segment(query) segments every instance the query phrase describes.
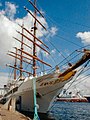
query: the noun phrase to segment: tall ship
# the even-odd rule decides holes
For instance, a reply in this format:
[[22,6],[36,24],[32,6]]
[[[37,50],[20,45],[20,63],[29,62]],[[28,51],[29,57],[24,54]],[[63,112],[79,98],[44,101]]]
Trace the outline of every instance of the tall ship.
[[[38,28],[37,24],[41,26],[42,28],[46,30],[45,26],[37,19],[37,13],[41,15],[42,18],[44,18],[43,14],[40,12],[36,6],[36,0],[34,0],[34,3],[29,0],[29,3],[33,6],[34,10],[34,13],[31,12],[28,8],[24,7],[24,8],[31,16],[34,19],[33,26],[31,26],[31,31],[24,27],[24,24],[20,25],[21,31],[17,31],[21,36],[21,40],[17,38],[14,35],[14,39],[18,41],[20,44],[21,45],[20,48],[14,47],[15,51],[16,52],[11,51],[7,54],[15,59],[15,63],[14,66],[9,64],[6,65],[14,70],[14,79],[11,84],[9,82],[7,87],[9,88],[7,92],[4,96],[4,99],[5,97],[7,101],[13,99],[11,98],[15,98],[15,108],[20,111],[32,112],[32,114],[37,106],[37,108],[39,113],[42,113],[47,114],[51,107],[55,97],[56,96],[58,95],[58,91],[62,90],[65,84],[72,80],[72,79],[76,74],[78,72],[77,68],[79,67],[90,59],[90,50],[85,49],[81,51],[83,52],[83,54],[81,58],[74,64],[69,63],[68,66],[68,68],[62,72],[60,71],[58,66],[56,65],[55,69],[52,72],[52,66],[46,62],[42,59],[40,59],[38,54],[37,53],[37,48],[49,55],[49,47],[42,41],[37,37],[38,32]],[[41,63],[43,66],[47,66],[50,67],[49,73],[44,72],[42,69],[41,74],[37,72],[39,68],[37,63]],[[30,66],[32,70],[31,72],[24,69],[24,63],[30,65]],[[17,72],[17,70],[20,73],[18,79],[16,74]],[[25,43],[24,39],[28,41],[29,44]],[[27,77],[24,77],[23,75],[24,73],[27,74]],[[35,90],[33,89],[36,89],[36,93],[32,92]],[[36,99],[32,96],[36,95]],[[35,99],[37,102],[35,105]],[[28,51],[32,50],[31,51],[31,52]],[[26,50],[29,49],[31,50]]]

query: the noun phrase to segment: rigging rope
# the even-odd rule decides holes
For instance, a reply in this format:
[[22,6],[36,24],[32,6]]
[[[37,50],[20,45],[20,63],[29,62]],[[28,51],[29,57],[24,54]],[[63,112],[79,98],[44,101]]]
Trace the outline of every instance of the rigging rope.
[[[66,92],[76,80],[78,77],[79,75],[80,77],[81,72],[82,73],[89,63],[89,61],[83,66],[85,67],[83,67],[79,70],[80,72],[76,78],[75,78],[74,82],[73,80],[72,82],[68,88],[67,87]],[[81,70],[82,71],[80,71],[80,70]]]
[[[47,40],[56,50],[56,51],[62,55],[62,57],[66,59],[67,63],[69,63],[69,61],[67,59],[59,50],[49,39],[47,39],[48,36],[43,35],[46,41]],[[41,32],[43,34],[40,30],[39,32]],[[50,53],[50,55],[51,55],[51,54]],[[54,59],[53,58],[53,60],[54,60]]]
[[[89,61],[83,66],[85,67],[83,67],[79,70],[80,72],[76,77],[72,82],[68,88],[64,90],[66,91],[65,92],[69,89],[71,85],[75,82],[78,76],[82,73],[85,68],[86,66],[87,68],[87,66],[90,61]],[[53,104],[49,110],[50,110],[55,106],[56,102],[57,101],[54,101]],[[56,95],[55,99],[58,97]],[[80,71],[80,70],[81,70],[82,71]],[[74,77],[73,76],[73,78],[74,78]],[[45,93],[45,95],[46,95],[46,94]]]
[[[83,81],[78,82],[78,83],[73,85],[72,87],[77,85],[85,80],[87,80],[85,79],[90,77],[90,74],[87,75],[82,78],[79,78]],[[84,79],[83,80],[83,78],[84,78]]]

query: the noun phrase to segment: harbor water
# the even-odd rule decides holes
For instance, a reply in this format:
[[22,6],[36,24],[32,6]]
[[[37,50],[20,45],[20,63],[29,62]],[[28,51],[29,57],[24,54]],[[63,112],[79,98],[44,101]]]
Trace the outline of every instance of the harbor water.
[[54,120],[90,120],[90,103],[84,103],[80,102],[82,103],[76,102],[56,102],[52,108],[51,111],[52,116],[56,119]]

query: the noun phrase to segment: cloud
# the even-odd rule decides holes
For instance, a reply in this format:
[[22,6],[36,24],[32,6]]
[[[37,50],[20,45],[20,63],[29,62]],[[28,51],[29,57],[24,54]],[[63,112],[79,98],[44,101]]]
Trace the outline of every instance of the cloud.
[[[19,42],[15,41],[13,38],[13,36],[19,39],[21,39],[21,36],[15,31],[18,30],[20,31],[21,30],[19,26],[18,27],[17,23],[22,24],[24,18],[24,22],[26,28],[27,26],[27,29],[31,30],[31,27],[29,26],[33,26],[32,24],[32,20],[30,16],[28,14],[23,18],[21,19],[17,19],[13,21],[12,21],[6,17],[6,16],[2,14],[1,16],[0,14],[0,24],[1,28],[0,29],[1,29],[0,34],[0,39],[1,37],[0,41],[1,45],[0,43],[0,56],[2,56],[2,58],[0,58],[0,63],[2,66],[4,62],[5,63],[11,60],[8,58],[9,59],[4,59],[7,58],[6,54],[8,50],[12,50],[12,47],[16,46],[19,47],[20,47],[20,46]],[[40,32],[40,31],[37,33],[37,37],[41,37],[43,36],[44,32],[40,26],[39,29],[40,30],[42,30],[43,34],[41,33]],[[28,43],[32,46],[28,40],[24,40]],[[37,53],[39,50],[40,49],[37,49]],[[28,35],[27,33],[28,37],[31,37]],[[28,22],[29,20],[30,22],[30,23]],[[40,44],[39,42],[38,44]],[[44,24],[44,21],[43,22]]]
[[56,53],[56,49],[52,49],[54,50],[51,50],[51,54],[55,54]]
[[58,30],[57,27],[51,27],[50,32],[50,34],[53,38],[54,34],[55,36]]
[[56,51],[56,49],[53,49],[50,51],[50,55],[47,53],[43,51],[42,52],[44,56],[45,57],[49,59],[51,56],[55,55]]
[[0,39],[1,37],[0,42],[0,56],[3,56],[1,57],[0,58],[0,65],[6,65],[3,63],[7,63],[5,62],[10,60],[6,55],[7,51],[12,49],[12,46],[15,45],[15,40],[14,42],[12,36],[16,36],[15,27],[16,29],[16,24],[8,19],[6,16],[2,15],[0,15],[0,27],[1,25],[0,32]]
[[3,10],[0,11],[0,16],[5,14],[5,11]]
[[18,6],[17,6],[14,4],[9,2],[5,2],[5,15],[11,20],[13,20],[16,13],[16,10]]
[[4,85],[6,85],[8,78],[8,73],[0,72],[0,88],[3,88]]
[[89,31],[87,32],[81,32],[77,33],[76,37],[81,39],[82,43],[86,44],[90,44],[90,32]]
[[[22,18],[18,18],[14,19],[14,15],[15,15],[17,10],[17,6],[16,5],[9,2],[6,2],[6,7],[5,11],[3,10],[0,11],[0,38],[1,38],[0,41],[0,55],[1,57],[2,55],[2,59],[0,56],[0,63],[1,66],[5,66],[5,64],[9,62],[10,63],[11,63],[13,59],[10,59],[12,58],[6,55],[8,50],[14,50],[13,47],[16,46],[20,48],[20,43],[17,41],[13,39],[13,36],[19,39],[21,39],[21,35],[20,35],[15,31],[18,30],[21,32],[21,28],[17,25],[18,22],[21,26],[24,21],[24,25],[30,32],[32,27],[33,27],[34,19],[28,14]],[[36,32],[37,37],[41,39],[42,39],[44,35],[48,35],[47,36],[51,34],[52,36],[55,35],[57,30],[56,27],[53,27],[49,30],[51,31],[50,33],[46,31],[37,23],[37,26],[38,30]],[[37,19],[48,29],[49,28],[47,22],[42,17],[38,16],[37,15]],[[25,39],[23,40],[32,47],[32,43]],[[28,33],[24,32],[24,34],[26,34],[29,38],[33,39]],[[40,48],[37,47],[36,50],[37,48],[37,53],[39,53],[40,49]],[[36,42],[40,45],[42,44],[40,42]],[[33,52],[29,49],[28,48],[29,52]],[[56,50],[52,51],[54,53],[55,51]],[[33,31],[32,32],[33,34]]]

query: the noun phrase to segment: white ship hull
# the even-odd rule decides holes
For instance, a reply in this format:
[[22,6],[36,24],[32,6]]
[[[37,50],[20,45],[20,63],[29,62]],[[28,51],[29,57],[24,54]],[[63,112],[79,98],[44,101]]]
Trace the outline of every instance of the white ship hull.
[[[67,82],[68,82],[72,79],[71,78],[67,80],[64,80],[61,78],[58,79],[58,75],[61,73],[57,74],[56,73],[49,75],[45,75],[41,77],[37,78],[36,79],[37,82],[36,83],[37,92],[39,95],[37,96],[38,112],[41,113],[47,113],[47,112],[49,109],[51,105],[50,104],[54,97],[60,89],[61,91],[63,87]],[[17,100],[19,100],[19,104],[17,104],[17,107],[21,109],[19,110],[32,112],[34,111],[33,96],[33,80],[31,79],[26,80],[28,81],[22,82],[24,83],[20,85],[17,92],[14,93],[15,97],[16,95]]]

